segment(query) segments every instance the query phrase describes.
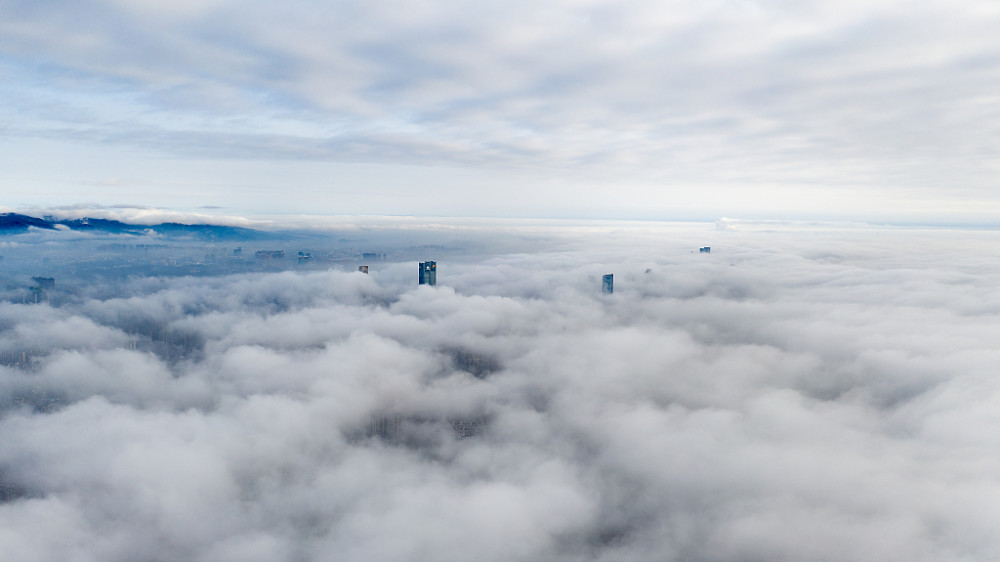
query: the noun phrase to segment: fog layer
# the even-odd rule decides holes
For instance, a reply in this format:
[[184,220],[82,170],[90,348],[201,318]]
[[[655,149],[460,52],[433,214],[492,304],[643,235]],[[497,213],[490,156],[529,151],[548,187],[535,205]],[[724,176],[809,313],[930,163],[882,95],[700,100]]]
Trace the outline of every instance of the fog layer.
[[[256,560],[980,560],[1000,558],[1000,440],[998,436],[1000,271],[990,248],[994,233],[855,229],[831,230],[717,231],[705,225],[662,229],[556,230],[539,235],[536,251],[438,262],[438,287],[418,286],[416,262],[371,264],[371,275],[340,269],[250,273],[219,277],[131,278],[113,298],[95,288],[61,304],[0,303],[0,553],[9,561]],[[601,295],[601,275],[615,273],[615,294]]]

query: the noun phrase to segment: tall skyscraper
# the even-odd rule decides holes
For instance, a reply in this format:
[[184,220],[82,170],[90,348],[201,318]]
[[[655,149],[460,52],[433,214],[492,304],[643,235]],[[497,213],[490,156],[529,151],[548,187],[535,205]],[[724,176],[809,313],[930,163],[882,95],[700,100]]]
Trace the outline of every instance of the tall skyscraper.
[[602,279],[602,292],[605,294],[613,294],[613,274],[605,274]]
[[426,284],[431,286],[436,285],[436,262],[433,261],[419,262],[419,284]]

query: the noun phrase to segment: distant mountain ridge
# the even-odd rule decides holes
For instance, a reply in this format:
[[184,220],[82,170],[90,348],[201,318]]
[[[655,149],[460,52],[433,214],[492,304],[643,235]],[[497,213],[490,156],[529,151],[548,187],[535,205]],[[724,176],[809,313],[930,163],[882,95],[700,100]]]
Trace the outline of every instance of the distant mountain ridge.
[[116,220],[93,218],[69,219],[60,219],[50,216],[41,218],[15,213],[0,213],[0,236],[4,235],[25,233],[32,227],[45,230],[55,230],[62,226],[74,231],[106,232],[116,234],[147,235],[152,232],[164,236],[192,236],[204,239],[216,240],[264,238],[269,234],[252,229],[222,225],[202,224],[161,223],[152,225],[135,225]]
[[39,218],[13,213],[0,213],[0,233],[6,234],[12,231],[22,232],[27,231],[29,227],[33,227],[45,229],[55,229],[54,225],[47,221]]

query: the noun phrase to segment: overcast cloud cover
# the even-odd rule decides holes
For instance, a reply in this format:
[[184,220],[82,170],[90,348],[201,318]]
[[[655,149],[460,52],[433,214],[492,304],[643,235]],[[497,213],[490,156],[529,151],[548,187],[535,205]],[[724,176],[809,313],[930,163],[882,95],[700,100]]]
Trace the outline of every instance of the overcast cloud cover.
[[[439,264],[438,287],[415,286],[415,263],[381,264],[368,275],[343,271],[279,272],[207,278],[134,278],[118,298],[79,295],[62,306],[0,304],[0,490],[0,553],[9,561],[225,560],[988,560],[1000,557],[1000,467],[997,432],[1000,293],[992,232],[798,228],[730,222],[718,225],[627,226],[534,231],[535,251]],[[600,295],[600,274],[615,273],[615,294]],[[707,242],[714,246],[709,255],[690,251]],[[16,350],[27,350],[28,364],[16,364]]]
[[375,2],[296,0],[285,1],[7,0],[0,5],[0,174],[13,206],[128,202],[191,210],[195,205],[221,205],[239,214],[313,213],[663,218],[741,216],[792,218],[807,216],[873,220],[995,223],[1000,199],[997,191],[999,8],[991,1],[873,0],[858,2],[707,1]]

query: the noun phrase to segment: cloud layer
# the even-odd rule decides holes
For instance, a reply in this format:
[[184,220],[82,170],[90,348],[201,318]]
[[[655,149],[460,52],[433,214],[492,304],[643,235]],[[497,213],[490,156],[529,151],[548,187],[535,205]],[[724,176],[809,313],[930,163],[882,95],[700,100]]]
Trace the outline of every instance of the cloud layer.
[[[498,176],[512,185],[527,183],[523,209],[505,209],[507,215],[553,215],[569,204],[592,215],[610,207],[616,216],[703,212],[831,213],[852,216],[961,216],[996,210],[996,106],[988,92],[997,90],[997,12],[990,2],[769,2],[520,2],[499,4],[311,1],[170,3],[106,0],[69,3],[13,0],[0,7],[0,98],[6,139],[36,143],[24,152],[56,152],[53,143],[125,149],[134,166],[110,165],[113,151],[70,166],[75,157],[60,154],[71,173],[62,182],[127,197],[110,183],[208,182],[212,189],[235,193],[237,168],[206,171],[203,160],[258,162],[264,159],[374,165],[351,183],[316,178],[345,177],[344,168],[272,168],[266,182],[253,172],[240,179],[260,185],[272,205],[289,190],[307,197],[311,188],[341,195],[329,212],[399,213],[484,215]],[[392,208],[348,197],[359,186],[397,202],[408,193],[385,185],[398,164],[469,170],[472,180],[439,170],[416,180],[426,191],[447,180],[465,187],[428,210],[412,199]],[[145,159],[151,154],[176,158],[173,167]],[[603,190],[611,185],[628,198],[609,198]],[[40,185],[56,181],[49,170],[44,178],[26,178]]]
[[[115,298],[84,298],[61,306],[6,304],[0,306],[0,549],[8,560],[612,560],[991,559],[1000,554],[995,414],[999,295],[988,233],[797,229],[715,231],[674,228],[658,231],[604,229],[549,234],[534,252],[439,263],[439,287],[415,287],[415,264],[383,264],[368,276],[335,270],[134,281]],[[615,272],[615,295],[600,295],[600,275]],[[709,256],[690,251],[706,242],[714,246]]]

